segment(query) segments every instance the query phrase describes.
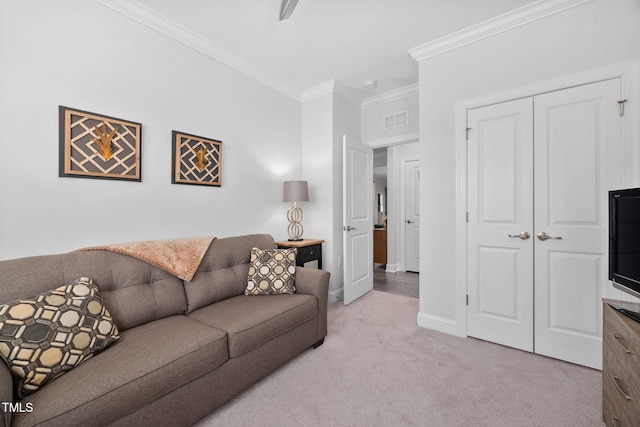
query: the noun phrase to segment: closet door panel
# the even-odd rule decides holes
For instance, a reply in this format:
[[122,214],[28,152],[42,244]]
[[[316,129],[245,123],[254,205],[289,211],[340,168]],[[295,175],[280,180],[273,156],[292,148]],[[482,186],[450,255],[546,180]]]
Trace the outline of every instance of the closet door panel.
[[[468,122],[470,128],[468,150],[469,183],[468,198],[469,221],[468,226],[468,288],[467,333],[471,336],[528,351],[533,351],[533,240],[531,236],[533,225],[533,177],[532,173],[533,139],[532,98],[498,104],[469,111]],[[520,238],[520,233],[528,233],[528,237]]]
[[[535,139],[545,146],[536,146],[537,150],[546,153],[546,169],[543,164],[539,169],[547,171],[547,177],[540,177],[541,183],[545,181],[546,186],[549,224],[599,224],[599,203],[598,184],[601,179],[602,168],[599,152],[601,136],[598,128],[599,99],[589,99],[577,103],[568,101],[559,105],[545,105],[550,96],[544,96],[535,100],[537,106],[544,109],[545,117],[540,117],[540,127],[545,126],[546,134]],[[567,95],[563,93],[554,93],[551,97],[557,97]]]
[[621,185],[621,127],[618,104],[620,93],[620,81],[616,79],[539,95],[534,98],[534,154],[535,222],[534,231],[537,237],[534,250],[535,288],[535,352],[544,355],[600,369],[602,364],[601,339],[601,297],[607,281],[608,231],[608,191]]
[[549,276],[544,280],[548,283],[549,328],[557,332],[588,334],[594,337],[600,333],[598,315],[590,310],[567,310],[564,305],[571,301],[572,306],[583,307],[591,307],[595,304],[601,304],[599,289],[601,285],[598,279],[600,275],[602,266],[602,257],[598,255],[555,251],[548,251]]

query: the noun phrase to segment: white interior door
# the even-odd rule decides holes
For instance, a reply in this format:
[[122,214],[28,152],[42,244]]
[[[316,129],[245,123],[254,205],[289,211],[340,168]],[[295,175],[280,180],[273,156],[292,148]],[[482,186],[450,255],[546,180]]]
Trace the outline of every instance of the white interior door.
[[468,111],[469,140],[468,145],[468,291],[467,332],[470,336],[533,352],[533,129],[533,101],[529,98],[476,109]]
[[419,256],[419,234],[420,200],[419,196],[420,184],[420,162],[417,158],[403,163],[404,169],[404,181],[405,185],[404,192],[404,208],[405,247],[405,265],[407,271],[415,272],[419,272],[420,267]]
[[372,187],[373,177],[373,148],[344,135],[343,140],[343,229],[344,237],[343,242],[344,264],[344,305],[348,304],[373,289],[373,217],[371,208],[373,195]]
[[621,92],[620,79],[613,79],[468,111],[469,134],[468,155],[468,294],[467,327],[469,335],[598,369],[602,366],[601,337],[601,298],[607,284],[608,228],[607,206],[608,190],[620,187],[622,180],[622,127],[618,103]]
[[617,102],[620,98],[621,87],[618,79],[553,92],[535,97],[535,232],[537,236],[535,247],[535,349],[537,353],[599,369],[602,365],[602,345],[601,341],[602,309],[601,297],[607,283],[608,249],[608,191],[621,186],[622,158],[621,119]]

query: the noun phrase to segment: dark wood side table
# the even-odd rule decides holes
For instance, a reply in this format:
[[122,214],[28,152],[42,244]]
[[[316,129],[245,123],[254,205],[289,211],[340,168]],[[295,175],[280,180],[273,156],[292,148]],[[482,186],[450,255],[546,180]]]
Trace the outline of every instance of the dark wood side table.
[[297,266],[303,266],[307,262],[317,260],[319,269],[322,269],[322,244],[325,240],[309,239],[304,239],[300,241],[280,241],[275,243],[279,249],[290,248],[298,248],[296,263]]

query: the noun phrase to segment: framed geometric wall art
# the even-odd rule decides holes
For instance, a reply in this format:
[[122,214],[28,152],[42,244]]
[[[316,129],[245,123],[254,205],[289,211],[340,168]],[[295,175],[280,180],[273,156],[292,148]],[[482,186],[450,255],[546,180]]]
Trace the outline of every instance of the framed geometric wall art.
[[222,142],[177,131],[172,131],[172,142],[173,146],[172,155],[172,184],[189,184],[196,185],[221,186],[222,168]]
[[141,181],[141,124],[61,106],[59,108],[60,136],[59,177],[74,177]]

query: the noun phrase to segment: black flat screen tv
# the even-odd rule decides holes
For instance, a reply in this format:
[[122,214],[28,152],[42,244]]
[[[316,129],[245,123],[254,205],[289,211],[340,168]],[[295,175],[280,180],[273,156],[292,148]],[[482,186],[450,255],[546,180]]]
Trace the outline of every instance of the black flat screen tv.
[[623,291],[640,298],[640,188],[616,190],[609,192],[609,278],[615,287]]

